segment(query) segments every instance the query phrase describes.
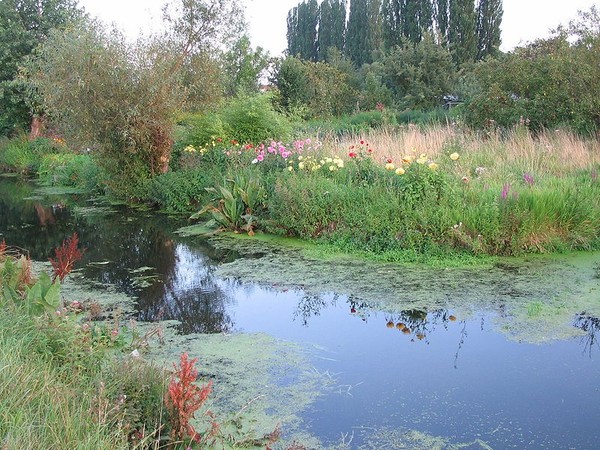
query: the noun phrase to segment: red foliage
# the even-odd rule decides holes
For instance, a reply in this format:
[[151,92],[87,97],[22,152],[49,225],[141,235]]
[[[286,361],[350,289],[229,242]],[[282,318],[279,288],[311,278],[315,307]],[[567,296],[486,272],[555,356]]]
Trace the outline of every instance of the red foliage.
[[62,282],[67,275],[73,270],[75,263],[81,259],[85,250],[84,249],[80,250],[77,247],[79,242],[77,232],[62,242],[62,246],[54,249],[56,259],[49,258],[53,268],[54,274],[53,282],[58,278]]
[[0,257],[1,257],[5,254],[7,247],[5,240],[2,240],[2,242],[0,242]]
[[[171,379],[165,399],[165,402],[170,413],[172,429],[172,438],[175,440],[182,440],[189,436],[197,442],[201,442],[203,438],[200,434],[196,432],[190,422],[197,410],[203,406],[212,390],[212,381],[200,387],[194,384],[196,380],[198,373],[194,366],[197,361],[197,357],[189,361],[187,353],[182,353],[179,367],[174,365],[175,371]],[[204,438],[205,440],[216,435],[219,427],[212,414],[208,411],[207,415],[211,418],[211,429]]]

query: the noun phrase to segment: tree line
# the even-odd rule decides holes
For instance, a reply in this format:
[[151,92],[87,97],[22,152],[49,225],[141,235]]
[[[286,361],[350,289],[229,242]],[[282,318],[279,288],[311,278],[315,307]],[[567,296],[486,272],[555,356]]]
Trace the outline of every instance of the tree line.
[[312,61],[325,61],[330,47],[343,54],[359,67],[373,62],[382,54],[405,42],[418,43],[430,35],[436,44],[448,49],[456,66],[471,62],[483,60],[486,56],[498,54],[501,39],[500,28],[503,12],[502,0],[353,0],[348,3],[344,0],[324,0],[319,4],[317,0],[304,0],[287,13],[287,50],[289,55]]

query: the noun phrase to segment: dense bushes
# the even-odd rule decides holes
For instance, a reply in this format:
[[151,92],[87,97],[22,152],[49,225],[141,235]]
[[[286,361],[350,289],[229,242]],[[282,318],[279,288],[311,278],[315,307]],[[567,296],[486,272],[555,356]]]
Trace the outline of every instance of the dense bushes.
[[466,98],[465,118],[471,126],[479,128],[492,125],[508,127],[521,123],[536,131],[561,127],[573,129],[581,133],[592,134],[600,128],[600,105],[597,100],[600,95],[600,88],[597,82],[600,72],[600,36],[594,28],[598,22],[597,10],[593,9],[582,23],[572,24],[548,40],[539,40],[525,47],[516,49],[512,52],[478,64],[471,76],[471,94]]

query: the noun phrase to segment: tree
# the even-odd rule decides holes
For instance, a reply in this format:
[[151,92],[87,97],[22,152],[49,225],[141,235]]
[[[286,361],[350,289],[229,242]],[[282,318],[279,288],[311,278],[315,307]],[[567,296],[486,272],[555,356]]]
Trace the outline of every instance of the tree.
[[475,61],[477,54],[477,14],[475,9],[474,0],[449,0],[449,10],[448,33],[447,39],[449,47],[456,65],[459,66],[465,63]]
[[379,47],[381,43],[382,31],[380,0],[353,0],[350,4],[349,17],[347,26],[345,50],[348,57],[359,67],[366,63],[372,62],[373,58],[373,54]]
[[244,35],[234,43],[233,47],[223,55],[223,65],[225,90],[225,94],[231,96],[254,93],[258,91],[258,83],[261,72],[266,69],[269,63],[269,55],[260,47],[252,50],[249,37]]
[[63,29],[69,24],[81,18],[84,14],[78,9],[76,0],[1,0],[0,5],[0,135],[7,135],[18,129],[25,129],[31,121],[31,112],[26,100],[26,87],[18,77],[19,69],[24,63],[26,59],[37,47],[45,41],[52,30],[57,29]]
[[448,38],[449,18],[449,0],[433,0],[433,12],[435,27],[440,36],[444,43],[446,43]]
[[318,60],[326,60],[329,49],[334,48],[343,52],[346,29],[346,4],[345,0],[323,0],[319,9],[318,35],[317,42]]
[[518,123],[526,123],[534,131],[562,126],[567,126],[585,134],[592,134],[600,130],[600,86],[597,81],[600,75],[600,17],[593,7],[589,12],[581,13],[578,21],[571,22],[567,27],[560,27],[552,37],[535,41],[510,53],[487,59],[477,64],[470,83],[471,94],[466,100],[465,117],[471,126],[484,126],[492,121],[498,126],[511,127]]
[[490,55],[494,55],[498,53],[501,40],[501,32],[500,28],[503,13],[502,0],[479,0],[477,11],[477,35],[478,39],[477,54],[477,60],[481,60]]
[[98,25],[93,23],[71,29],[63,34],[55,33],[40,47],[39,55],[30,67],[30,79],[40,94],[44,107],[57,127],[73,142],[91,148],[99,163],[109,176],[108,185],[114,195],[135,198],[145,187],[145,182],[153,176],[168,170],[172,146],[175,115],[184,107],[191,90],[198,99],[205,81],[196,77],[207,72],[200,69],[219,45],[230,40],[241,19],[239,5],[235,0],[183,0],[172,8],[165,10],[165,20],[172,26],[166,33],[130,44],[117,31],[107,32]]
[[319,9],[317,0],[305,0],[289,11],[287,23],[288,54],[292,56],[297,56],[303,59],[312,60],[316,60],[318,55],[317,48],[317,33],[319,14]]
[[389,49],[396,45],[400,44],[401,38],[406,38],[413,42],[418,42],[422,39],[423,33],[431,31],[433,20],[433,12],[431,0],[384,0],[382,7],[382,14],[384,18],[384,35],[385,47]]
[[412,42],[404,37],[402,42],[384,55],[375,67],[379,68],[381,77],[386,86],[391,90],[396,104],[401,108],[410,109],[429,109],[440,105],[444,94],[448,93],[452,86],[455,75],[455,70],[450,53],[445,47],[435,42],[431,33],[426,33],[421,41],[417,43]]
[[325,117],[339,115],[350,112],[356,103],[357,93],[349,84],[347,73],[325,62],[311,62],[288,56],[280,65],[274,80],[279,89],[279,104],[286,112],[294,114],[300,113],[304,118]]

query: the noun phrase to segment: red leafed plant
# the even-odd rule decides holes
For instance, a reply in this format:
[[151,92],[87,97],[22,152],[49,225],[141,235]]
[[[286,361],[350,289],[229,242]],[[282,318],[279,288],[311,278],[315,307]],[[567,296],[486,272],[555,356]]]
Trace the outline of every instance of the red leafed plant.
[[79,242],[77,233],[74,234],[63,241],[62,245],[54,249],[56,259],[48,258],[52,265],[54,273],[53,282],[58,278],[62,282],[67,275],[73,270],[75,263],[81,259],[85,250],[78,249],[78,244]]
[[218,425],[209,411],[207,414],[211,419],[211,428],[207,435],[203,437],[195,431],[194,427],[190,424],[190,420],[194,417],[195,412],[203,406],[212,390],[212,381],[200,387],[194,384],[198,374],[197,370],[194,366],[198,359],[196,358],[189,360],[187,352],[181,355],[179,367],[174,364],[175,371],[171,378],[165,400],[166,405],[168,409],[172,428],[171,432],[173,441],[182,440],[186,438],[192,438],[197,443],[215,436],[218,431]]
[[3,257],[6,251],[7,247],[5,240],[2,240],[2,242],[0,242],[0,257]]

